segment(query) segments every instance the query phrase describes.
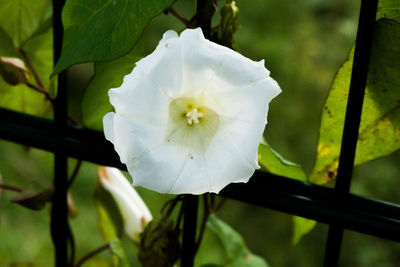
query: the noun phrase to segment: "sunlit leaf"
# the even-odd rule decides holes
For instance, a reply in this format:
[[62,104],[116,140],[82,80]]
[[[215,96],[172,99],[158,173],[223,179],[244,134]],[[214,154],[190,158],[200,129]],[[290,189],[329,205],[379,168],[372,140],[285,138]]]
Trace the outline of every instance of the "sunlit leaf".
[[[387,19],[380,19],[376,24],[370,65],[365,96],[355,160],[355,166],[389,154],[400,148],[400,45],[400,23]],[[316,163],[310,177],[311,182],[322,184],[332,180],[336,177],[340,147],[343,130],[345,112],[353,60],[354,47],[348,58],[336,75],[327,100],[323,109]]]
[[396,21],[400,22],[400,1],[396,0],[379,0],[378,5],[377,15],[377,19],[384,18],[398,20]]
[[55,73],[58,73],[73,64],[94,61],[107,61],[115,59],[128,53],[134,46],[143,29],[151,19],[162,12],[172,4],[175,0],[140,0],[96,1],[71,0],[67,1],[62,14],[64,29],[64,36],[62,52],[60,59],[55,67]]
[[300,165],[289,161],[285,159],[268,145],[267,143],[263,143],[259,145],[258,152],[258,161],[261,167],[261,170],[267,171],[274,174],[291,178],[298,180],[304,181],[306,180],[306,176]]
[[260,257],[251,253],[244,242],[243,238],[233,229],[227,224],[221,220],[216,217],[215,215],[211,215],[208,220],[207,225],[207,229],[213,232],[218,238],[224,248],[226,254],[227,262],[221,266],[244,267],[267,267],[268,265],[266,261]]
[[[0,76],[0,106],[22,112],[28,113],[34,115],[44,115],[49,110],[50,104],[45,98],[43,94],[33,90],[25,85],[21,84],[14,86],[7,84]],[[53,64],[52,63],[53,58],[52,51],[52,31],[49,30],[45,33],[34,37],[27,41],[22,48],[25,52],[39,76],[45,88],[49,88],[50,82],[49,78],[52,71]],[[29,75],[28,80],[31,84],[37,85],[33,75]],[[0,42],[0,51],[3,46],[3,42]],[[19,53],[18,58],[23,59],[22,55]]]
[[48,13],[48,9],[51,3],[51,0],[20,0],[16,1],[8,0],[0,0],[0,24],[3,28],[11,37],[13,41],[15,46],[19,46],[31,37],[38,29]]
[[82,101],[82,108],[81,106],[83,122],[85,126],[93,129],[102,131],[103,129],[102,121],[105,114],[114,110],[109,101],[108,92],[109,88],[117,88],[122,84],[123,78],[126,74],[130,73],[135,65],[135,62],[141,59],[134,54],[133,50],[132,52],[116,60],[108,62],[99,62],[95,63],[95,72],[86,89]]

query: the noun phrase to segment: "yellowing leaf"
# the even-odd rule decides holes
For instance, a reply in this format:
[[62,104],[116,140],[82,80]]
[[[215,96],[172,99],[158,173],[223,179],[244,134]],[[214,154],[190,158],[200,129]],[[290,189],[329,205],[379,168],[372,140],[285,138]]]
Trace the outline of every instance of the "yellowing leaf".
[[[400,45],[400,24],[394,20],[380,19],[375,26],[374,38],[365,96],[355,160],[355,166],[389,154],[400,148]],[[343,132],[344,119],[353,60],[354,47],[348,58],[336,75],[327,100],[323,109],[316,163],[310,177],[311,182],[322,184],[335,179],[337,171],[341,140]]]
[[208,220],[207,225],[207,229],[213,232],[217,237],[221,243],[225,251],[226,255],[226,263],[220,266],[245,267],[269,267],[268,263],[260,257],[252,253],[247,247],[241,235],[224,222],[216,217],[215,215],[211,215]]

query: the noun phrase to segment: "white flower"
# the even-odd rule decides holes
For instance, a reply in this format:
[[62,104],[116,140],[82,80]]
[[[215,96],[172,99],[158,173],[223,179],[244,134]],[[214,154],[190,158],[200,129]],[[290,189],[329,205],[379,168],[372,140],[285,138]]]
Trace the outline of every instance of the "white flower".
[[200,28],[184,30],[179,37],[175,31],[167,31],[153,53],[139,61],[131,73],[125,76],[121,87],[109,90],[110,103],[115,107],[115,111],[105,115],[103,120],[105,137],[113,143],[121,161],[126,164],[135,186],[142,186],[157,192],[179,194],[184,193],[201,194],[207,192],[218,192],[229,183],[246,182],[258,167],[257,151],[267,120],[268,103],[281,91],[279,85],[269,76],[269,72],[264,66],[264,61],[255,62],[228,48],[209,41],[205,39]]
[[124,231],[133,241],[139,242],[139,237],[144,228],[152,219],[152,215],[141,198],[124,176],[118,169],[109,167],[99,167],[99,180],[104,189],[110,193],[116,202],[123,218]]

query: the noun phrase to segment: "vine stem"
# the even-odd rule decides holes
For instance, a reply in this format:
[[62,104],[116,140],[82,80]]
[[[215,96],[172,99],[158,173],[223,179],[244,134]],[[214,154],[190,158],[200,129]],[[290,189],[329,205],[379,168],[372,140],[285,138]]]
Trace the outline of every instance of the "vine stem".
[[51,99],[49,94],[45,89],[32,84],[28,82],[26,84],[29,88],[34,89],[34,90],[39,92],[40,93],[44,94],[49,101],[52,102],[53,102],[53,99]]
[[17,192],[19,193],[22,192],[22,189],[14,186],[2,184],[0,184],[0,188],[6,190]]
[[48,93],[45,88],[38,74],[33,66],[31,61],[30,59],[27,55],[25,51],[21,48],[18,49],[18,50],[24,59],[24,60],[27,65],[27,66],[32,73],[39,87],[48,94]]
[[70,178],[68,182],[67,188],[70,188],[73,183],[75,180],[78,174],[82,164],[82,160],[78,160],[73,171],[73,173],[72,173]]
[[183,23],[185,26],[189,26],[190,22],[190,21],[179,14],[174,8],[170,7],[164,11],[166,15],[167,14],[170,13]]
[[206,226],[207,221],[209,216],[211,212],[210,211],[209,202],[208,198],[209,194],[205,194],[204,196],[203,194],[204,206],[204,211],[202,220],[201,224],[198,238],[196,244],[195,249],[195,253],[197,252],[199,248],[203,238]]
[[74,267],[79,267],[83,265],[83,263],[87,261],[88,260],[101,252],[106,250],[110,248],[110,244],[106,244],[94,250],[83,257]]

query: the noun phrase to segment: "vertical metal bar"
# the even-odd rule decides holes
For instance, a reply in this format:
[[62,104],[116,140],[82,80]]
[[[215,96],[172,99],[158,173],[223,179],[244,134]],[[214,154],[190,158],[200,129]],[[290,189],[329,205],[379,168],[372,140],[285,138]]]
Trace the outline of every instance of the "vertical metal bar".
[[182,251],[181,266],[184,267],[190,267],[194,266],[194,258],[196,250],[196,234],[197,224],[198,202],[198,196],[194,195],[185,195],[183,202],[184,221],[183,230]]
[[[339,162],[337,178],[335,188],[337,194],[344,202],[349,192],[352,176],[353,168],[361,116],[370,58],[372,48],[373,36],[376,14],[378,0],[362,0],[361,4],[355,50],[353,61],[353,66],[348,100],[343,134]],[[331,224],[329,229],[325,254],[324,267],[333,267],[338,265],[343,233],[343,227],[336,224]]]
[[[194,267],[194,259],[196,251],[196,235],[197,223],[198,207],[199,197],[196,195],[185,195],[183,201],[183,213],[184,217],[183,232],[182,248],[181,267]],[[201,28],[205,37],[209,39],[211,28],[211,19],[215,11],[216,5],[216,0],[197,0],[196,11],[196,22],[197,26]]]
[[[68,220],[67,216],[68,212],[67,201],[67,188],[68,176],[67,155],[62,151],[57,151],[55,154],[55,162],[54,193],[52,201],[51,216],[51,233],[55,251],[55,266],[60,267],[66,267],[68,263],[68,251],[67,247],[68,233]],[[57,96],[54,103],[54,122],[58,131],[62,132],[66,130],[67,124],[67,107],[66,84],[67,80],[66,73],[63,72],[58,75],[58,89]],[[53,61],[55,65],[61,54],[61,51],[63,35],[63,28],[61,18],[61,14],[65,1],[66,0],[53,0]]]

